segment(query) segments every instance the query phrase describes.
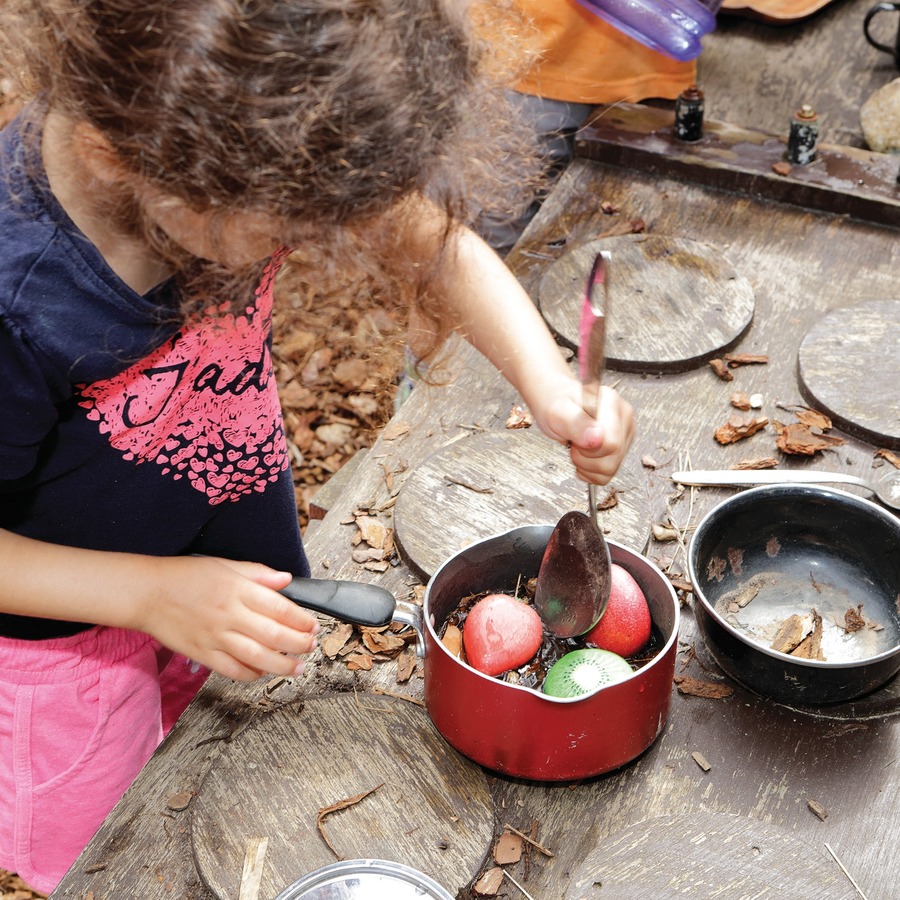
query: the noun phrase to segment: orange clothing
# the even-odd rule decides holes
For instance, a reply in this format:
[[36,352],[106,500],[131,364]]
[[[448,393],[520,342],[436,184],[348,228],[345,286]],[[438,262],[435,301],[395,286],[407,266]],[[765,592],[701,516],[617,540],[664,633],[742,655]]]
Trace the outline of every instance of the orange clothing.
[[681,62],[657,52],[632,39],[573,0],[515,0],[537,29],[536,42],[541,49],[540,58],[524,78],[514,85],[516,90],[547,99],[588,104],[635,102],[650,98],[675,99],[686,87],[696,83],[696,61]]

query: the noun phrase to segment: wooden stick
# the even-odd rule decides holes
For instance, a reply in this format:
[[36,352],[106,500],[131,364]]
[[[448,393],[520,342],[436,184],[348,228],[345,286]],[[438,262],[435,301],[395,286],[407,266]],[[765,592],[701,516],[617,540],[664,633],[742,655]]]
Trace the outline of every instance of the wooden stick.
[[859,886],[844,866],[828,843],[825,843],[825,847],[831,855],[837,864],[856,890],[862,900],[868,900]]
[[340,801],[318,810],[317,820],[316,824],[322,838],[325,843],[339,862],[345,859],[337,851],[331,843],[325,830],[324,823],[325,818],[332,813],[346,809],[360,802],[383,786],[383,782],[375,787],[349,798]]
[[268,837],[255,837],[248,839],[244,860],[238,900],[258,900],[268,842]]
[[519,890],[528,900],[534,900],[531,894],[528,893],[516,880],[509,872],[504,869],[503,872],[504,876],[508,878]]
[[550,858],[554,858],[555,854],[537,842],[527,835],[508,824],[504,824],[504,828],[520,837],[527,842],[544,855]]
[[370,690],[373,693],[386,696],[414,704],[420,707],[425,708],[425,703],[420,699],[378,687],[374,687]]

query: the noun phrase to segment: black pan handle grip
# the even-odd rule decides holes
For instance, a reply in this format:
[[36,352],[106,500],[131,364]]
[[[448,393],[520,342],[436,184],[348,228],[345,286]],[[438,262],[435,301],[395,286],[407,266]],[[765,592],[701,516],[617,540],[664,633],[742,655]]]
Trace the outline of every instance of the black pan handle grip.
[[284,596],[303,607],[352,624],[375,627],[385,626],[393,620],[397,601],[391,592],[376,585],[351,581],[325,580],[295,577],[281,592]]

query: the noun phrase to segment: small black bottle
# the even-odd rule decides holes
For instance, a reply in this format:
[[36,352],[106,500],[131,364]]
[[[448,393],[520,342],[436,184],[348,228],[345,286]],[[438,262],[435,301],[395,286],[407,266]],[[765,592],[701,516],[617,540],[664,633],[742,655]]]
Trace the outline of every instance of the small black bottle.
[[675,101],[675,115],[674,132],[676,139],[685,142],[695,142],[700,140],[703,135],[704,95],[697,85],[691,85],[682,92]]

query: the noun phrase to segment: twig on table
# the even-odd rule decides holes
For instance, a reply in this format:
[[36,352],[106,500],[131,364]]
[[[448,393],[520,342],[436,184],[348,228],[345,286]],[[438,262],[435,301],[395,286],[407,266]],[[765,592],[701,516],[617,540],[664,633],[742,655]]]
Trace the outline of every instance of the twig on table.
[[408,702],[424,708],[426,704],[421,699],[404,695],[400,693],[391,691],[378,687],[374,687],[370,689],[372,693],[383,695]]
[[264,864],[268,841],[268,837],[254,837],[248,839],[244,858],[242,875],[240,884],[238,900],[258,900]]
[[531,894],[528,893],[516,880],[509,872],[504,869],[503,872],[504,876],[508,878],[519,890],[528,900],[534,900]]
[[835,853],[828,843],[825,843],[825,847],[837,864],[856,890],[862,900],[866,900],[866,896]]
[[337,802],[331,805],[318,810],[317,819],[317,827],[325,843],[339,862],[344,858],[339,855],[329,840],[324,827],[324,820],[326,816],[334,812],[343,810],[357,804],[384,785],[384,781],[382,783],[373,788],[352,797]]
[[504,828],[520,837],[548,858],[554,858],[555,854],[551,851],[543,846],[528,835],[520,831],[508,824],[504,824]]

